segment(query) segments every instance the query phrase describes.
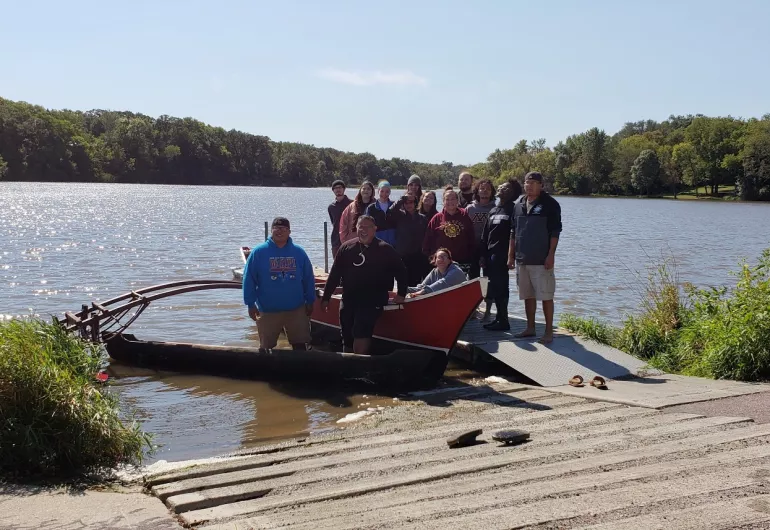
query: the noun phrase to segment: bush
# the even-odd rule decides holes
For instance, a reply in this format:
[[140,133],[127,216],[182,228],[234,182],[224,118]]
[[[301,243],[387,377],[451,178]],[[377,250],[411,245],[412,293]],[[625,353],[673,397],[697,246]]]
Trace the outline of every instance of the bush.
[[78,475],[112,468],[121,463],[139,464],[150,445],[150,437],[141,431],[137,423],[121,417],[117,396],[94,379],[104,361],[99,346],[88,343],[66,333],[56,324],[33,320],[12,320],[0,323],[0,474],[13,477]]
[[573,332],[612,346],[649,361],[651,365],[668,372],[706,377],[750,381],[770,379],[770,248],[763,252],[755,268],[742,262],[736,286],[732,291],[725,288],[696,289],[690,285],[684,285],[684,293],[680,290],[674,267],[667,260],[650,275],[643,294],[640,315],[627,317],[621,328],[614,328],[593,319],[586,319],[567,314],[560,319],[560,325]]

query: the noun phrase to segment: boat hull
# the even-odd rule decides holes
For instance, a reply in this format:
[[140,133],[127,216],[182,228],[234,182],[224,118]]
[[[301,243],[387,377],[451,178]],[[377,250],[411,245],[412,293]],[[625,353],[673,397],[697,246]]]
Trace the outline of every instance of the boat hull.
[[[483,299],[486,290],[487,278],[479,278],[444,290],[386,306],[375,327],[373,338],[380,343],[381,350],[388,351],[401,347],[440,351],[446,354],[454,347],[464,326]],[[341,289],[331,298],[328,311],[321,310],[320,298],[316,301],[311,318],[314,337],[335,337],[340,340],[339,310],[341,302]]]
[[188,372],[268,381],[275,380],[293,380],[312,381],[317,384],[332,381],[342,384],[372,386],[384,389],[406,390],[433,387],[442,376],[448,361],[447,356],[441,352],[400,349],[386,355],[360,355],[314,350],[305,351],[276,349],[269,352],[255,348],[137,340],[132,334],[118,334],[104,342],[108,353],[115,360],[131,365],[182,372]]

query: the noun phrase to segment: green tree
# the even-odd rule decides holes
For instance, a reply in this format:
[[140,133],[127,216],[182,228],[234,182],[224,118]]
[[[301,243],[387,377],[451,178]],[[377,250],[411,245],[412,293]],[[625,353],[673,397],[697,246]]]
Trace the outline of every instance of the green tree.
[[646,150],[655,149],[657,145],[648,137],[641,134],[637,134],[621,139],[614,148],[612,178],[613,182],[622,192],[629,193],[632,187],[631,176],[631,170],[634,163],[642,152]]
[[694,146],[688,142],[684,142],[674,146],[672,152],[672,162],[682,176],[685,183],[696,188],[696,197],[699,196],[698,189],[703,181],[703,173],[702,162],[698,156]]
[[660,172],[660,163],[658,158],[656,152],[651,149],[646,149],[639,154],[631,169],[631,181],[635,188],[641,192],[643,191],[648,195],[656,188],[659,182]]

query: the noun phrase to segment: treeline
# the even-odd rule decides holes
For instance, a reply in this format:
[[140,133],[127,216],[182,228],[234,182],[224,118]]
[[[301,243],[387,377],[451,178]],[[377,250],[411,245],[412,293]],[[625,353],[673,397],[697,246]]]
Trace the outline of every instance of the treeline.
[[[338,177],[353,185],[368,180],[388,179],[393,185],[404,185],[412,173],[420,174],[425,188],[436,188],[456,181],[460,172],[468,168],[448,162],[429,164],[399,158],[379,159],[370,153],[353,153],[298,143],[274,142],[270,138],[211,126],[190,118],[152,117],[129,112],[53,110],[0,98],[0,178],[8,180],[288,186],[311,187],[329,185]],[[662,122],[648,120],[628,123],[612,137],[598,127],[569,137],[552,148],[546,146],[546,139],[518,142],[512,149],[494,150],[485,161],[469,168],[475,176],[495,179],[520,178],[533,169],[543,173],[548,189],[565,194],[646,195],[675,194],[684,189],[707,187],[710,195],[719,196],[721,188],[734,186],[736,197],[746,200],[770,200],[770,113],[759,119],[742,120],[730,117],[672,116]]]
[[530,142],[522,140],[511,149],[493,151],[484,163],[477,164],[470,169],[477,176],[485,176],[498,180],[521,176],[532,170],[539,170],[544,176],[550,189],[559,193],[579,195],[601,194],[612,195],[657,195],[668,193],[675,195],[684,188],[708,187],[709,195],[720,196],[720,187],[734,186],[736,197],[745,200],[770,200],[770,113],[759,119],[742,120],[729,117],[710,118],[702,115],[671,116],[662,123],[650,120],[626,123],[620,131],[611,136],[596,128],[569,137],[552,148],[546,147],[544,138]]
[[0,98],[0,179],[17,181],[100,182],[218,185],[296,186],[301,187],[327,186],[339,177],[353,185],[368,180],[388,179],[393,185],[405,185],[410,175],[416,173],[422,177],[424,186],[437,188],[449,182],[455,182],[463,168],[448,162],[440,164],[421,163],[399,158],[379,159],[370,153],[352,153],[304,144],[272,141],[267,137],[214,127],[193,119],[162,116],[157,119],[136,113],[98,110],[85,112],[66,110],[49,110],[42,107]]

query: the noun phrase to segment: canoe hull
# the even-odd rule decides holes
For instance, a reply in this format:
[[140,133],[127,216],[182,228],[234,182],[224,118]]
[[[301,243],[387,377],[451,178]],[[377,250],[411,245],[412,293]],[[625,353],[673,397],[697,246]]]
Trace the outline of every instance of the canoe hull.
[[373,386],[385,389],[406,389],[429,388],[435,385],[442,376],[447,364],[447,356],[439,352],[400,349],[388,355],[359,355],[320,351],[276,350],[269,352],[255,348],[137,340],[132,334],[119,334],[106,341],[105,346],[111,358],[127,364],[159,369],[269,381],[274,380],[291,380],[312,381],[317,384],[329,381],[345,384]]

